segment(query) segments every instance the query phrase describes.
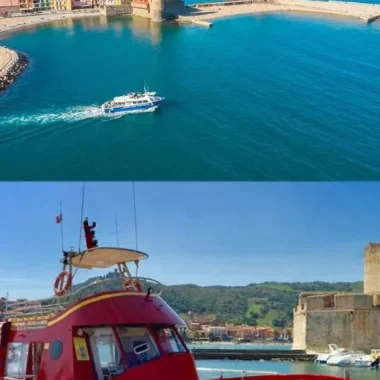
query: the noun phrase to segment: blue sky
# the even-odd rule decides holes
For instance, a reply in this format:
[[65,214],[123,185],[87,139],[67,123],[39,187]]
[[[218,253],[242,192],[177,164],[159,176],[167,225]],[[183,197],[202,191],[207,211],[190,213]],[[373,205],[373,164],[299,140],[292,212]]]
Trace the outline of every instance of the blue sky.
[[[155,278],[165,284],[195,283],[202,285],[243,285],[268,281],[324,281],[361,280],[363,276],[363,251],[367,242],[380,242],[380,231],[376,217],[380,212],[380,183],[163,183],[135,183],[139,249],[150,254],[150,259],[141,262],[140,276]],[[54,219],[59,213],[59,201],[63,203],[64,248],[78,247],[82,183],[18,183],[0,183],[0,232],[0,295],[9,290],[11,298],[48,296],[52,294],[52,285],[60,269],[61,247],[60,228]],[[116,246],[115,212],[118,216],[120,246],[135,248],[132,183],[86,183],[84,215],[97,222],[97,236],[100,246]],[[78,282],[105,271],[80,270],[77,277]]]

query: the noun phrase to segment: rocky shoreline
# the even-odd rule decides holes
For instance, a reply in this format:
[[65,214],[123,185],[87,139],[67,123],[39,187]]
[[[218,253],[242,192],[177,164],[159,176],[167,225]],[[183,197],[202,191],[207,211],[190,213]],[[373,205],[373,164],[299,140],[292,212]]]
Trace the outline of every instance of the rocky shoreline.
[[0,47],[0,54],[2,54],[9,57],[9,61],[0,69],[0,94],[1,94],[8,89],[10,85],[14,83],[18,76],[23,73],[29,62],[29,60],[26,55],[4,47]]

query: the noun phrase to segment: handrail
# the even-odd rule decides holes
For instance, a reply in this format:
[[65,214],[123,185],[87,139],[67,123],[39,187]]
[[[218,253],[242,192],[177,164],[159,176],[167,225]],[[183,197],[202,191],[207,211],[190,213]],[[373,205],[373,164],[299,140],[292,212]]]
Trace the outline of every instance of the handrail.
[[2,378],[0,378],[0,380],[25,380],[29,379],[36,380],[36,375],[18,375],[16,376],[6,376]]
[[[70,292],[60,297],[55,296],[41,299],[20,301],[8,304],[6,311],[3,311],[3,317],[5,320],[13,318],[19,318],[45,316],[49,315],[53,316],[58,312],[63,310],[82,298],[84,298],[94,293],[95,292],[90,292],[83,294],[83,292],[94,286],[98,288],[95,293],[106,291],[123,290],[122,283],[123,277],[116,277],[114,278],[96,279],[83,286],[76,287]],[[140,277],[127,277],[139,281],[143,287],[144,292],[148,292],[148,288],[152,289],[150,295],[161,296],[164,285],[158,281],[150,278]],[[111,283],[111,286],[107,287],[104,286]]]
[[212,368],[196,367],[197,371],[202,372],[202,371],[206,372],[221,372],[221,378],[223,378],[224,373],[240,373],[242,377],[247,377],[249,373],[250,374],[265,375],[279,375],[279,373],[278,372],[268,371],[261,371],[241,370],[230,369],[218,368]]

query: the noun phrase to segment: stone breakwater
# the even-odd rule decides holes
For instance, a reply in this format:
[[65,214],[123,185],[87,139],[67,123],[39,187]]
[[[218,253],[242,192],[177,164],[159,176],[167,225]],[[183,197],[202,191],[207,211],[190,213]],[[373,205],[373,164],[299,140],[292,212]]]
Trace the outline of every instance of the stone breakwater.
[[24,71],[28,64],[28,58],[23,54],[12,50],[5,47],[0,47],[0,94],[6,90],[11,84],[15,82],[16,78]]

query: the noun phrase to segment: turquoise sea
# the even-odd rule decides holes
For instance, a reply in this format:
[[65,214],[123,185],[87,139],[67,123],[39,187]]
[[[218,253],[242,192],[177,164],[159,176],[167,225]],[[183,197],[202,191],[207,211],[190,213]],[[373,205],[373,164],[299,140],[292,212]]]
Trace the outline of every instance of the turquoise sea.
[[[354,20],[297,14],[272,14],[235,17],[215,21],[211,30],[195,26],[155,25],[143,19],[125,17],[112,19],[98,18],[75,21],[65,20],[12,35],[4,36],[0,43],[24,52],[31,58],[31,65],[19,80],[0,100],[0,170],[2,179],[140,180],[307,180],[380,179],[380,48],[380,22],[369,25]],[[127,115],[120,118],[100,116],[98,107],[105,101],[126,92],[142,90],[144,82],[167,99],[161,108],[153,113]]]

